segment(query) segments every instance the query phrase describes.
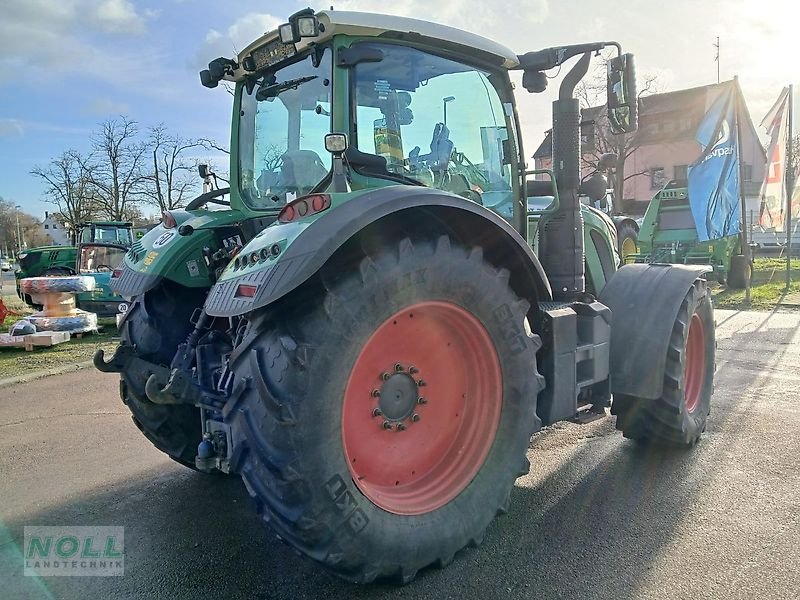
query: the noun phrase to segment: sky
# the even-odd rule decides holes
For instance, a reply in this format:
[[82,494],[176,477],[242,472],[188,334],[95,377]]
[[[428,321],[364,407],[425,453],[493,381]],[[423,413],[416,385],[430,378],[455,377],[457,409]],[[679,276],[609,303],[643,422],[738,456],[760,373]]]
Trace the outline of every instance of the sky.
[[[43,185],[29,173],[37,165],[43,166],[69,148],[89,152],[92,132],[102,120],[125,114],[145,127],[162,123],[181,136],[214,138],[227,146],[230,124],[231,96],[221,87],[210,91],[199,84],[198,71],[217,56],[230,56],[301,8],[329,8],[331,3],[288,0],[215,0],[5,0],[0,23],[0,196],[40,219],[53,206],[43,202]],[[737,74],[754,122],[758,124],[785,85],[795,83],[795,107],[800,106],[800,71],[795,40],[800,22],[800,5],[794,0],[629,0],[613,4],[596,0],[505,0],[499,8],[478,0],[429,1],[333,0],[334,9],[396,14],[431,20],[469,30],[500,42],[519,54],[554,45],[606,40],[619,41],[627,52],[634,52],[640,80],[649,75],[657,75],[658,91],[669,91],[717,82],[714,41],[720,36],[720,69],[723,82]],[[517,94],[526,154],[531,155],[550,126],[551,103],[559,87],[556,79],[544,94],[530,95],[518,86]]]

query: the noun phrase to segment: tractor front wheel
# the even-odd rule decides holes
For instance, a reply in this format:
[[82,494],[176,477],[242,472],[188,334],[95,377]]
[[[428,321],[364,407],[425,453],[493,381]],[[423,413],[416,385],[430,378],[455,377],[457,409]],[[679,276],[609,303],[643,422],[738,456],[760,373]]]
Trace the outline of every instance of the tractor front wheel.
[[525,320],[529,305],[510,289],[508,271],[496,269],[485,260],[479,247],[468,250],[441,236],[437,241],[400,242],[398,247],[362,259],[358,269],[328,268],[317,289],[307,285],[280,303],[253,316],[246,337],[232,355],[237,384],[223,414],[233,433],[232,468],[241,474],[262,518],[290,545],[350,581],[365,583],[379,579],[405,583],[428,565],[445,566],[462,547],[479,544],[496,513],[507,509],[514,481],[527,464],[526,454],[531,433],[540,425],[535,413],[537,395],[544,382],[535,367],[539,338],[526,332]]
[[715,365],[715,332],[710,294],[704,281],[698,280],[689,291],[682,303],[672,329],[665,370],[662,397],[656,400],[644,399],[615,394],[611,412],[617,416],[616,427],[628,438],[642,442],[673,446],[690,447],[696,443],[705,429],[712,394]]

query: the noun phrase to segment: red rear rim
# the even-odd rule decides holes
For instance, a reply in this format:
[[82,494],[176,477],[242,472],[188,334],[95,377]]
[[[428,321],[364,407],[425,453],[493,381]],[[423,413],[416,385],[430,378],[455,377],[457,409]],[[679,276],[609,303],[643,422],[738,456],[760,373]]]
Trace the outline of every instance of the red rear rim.
[[405,515],[423,514],[440,508],[455,498],[473,479],[481,467],[495,439],[502,407],[502,378],[499,360],[492,340],[484,327],[471,313],[452,303],[432,301],[409,306],[390,317],[375,330],[356,359],[345,390],[342,423],[344,450],[354,482],[368,499],[385,511]]
[[691,319],[686,346],[684,392],[684,402],[689,413],[693,413],[699,405],[703,391],[706,367],[705,340],[704,325],[699,315],[694,314]]

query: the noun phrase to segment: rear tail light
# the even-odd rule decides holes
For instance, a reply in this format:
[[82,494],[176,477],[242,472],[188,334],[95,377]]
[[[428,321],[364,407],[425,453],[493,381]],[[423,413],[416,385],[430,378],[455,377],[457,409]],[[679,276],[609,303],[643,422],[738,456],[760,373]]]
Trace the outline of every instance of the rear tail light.
[[282,223],[288,223],[325,210],[331,206],[331,200],[329,195],[325,194],[317,194],[300,197],[288,204],[281,210],[278,216],[278,221]]
[[112,278],[119,278],[122,274],[122,269],[114,269],[112,273]]
[[162,223],[164,227],[169,229],[177,227],[177,222],[175,218],[170,211],[162,211]]
[[239,284],[235,295],[236,297],[251,298],[255,296],[259,286],[253,285]]

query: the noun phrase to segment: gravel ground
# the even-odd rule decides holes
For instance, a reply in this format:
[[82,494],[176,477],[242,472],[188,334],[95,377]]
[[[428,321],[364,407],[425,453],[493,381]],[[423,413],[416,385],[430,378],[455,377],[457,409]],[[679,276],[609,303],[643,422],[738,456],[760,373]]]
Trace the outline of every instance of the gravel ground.
[[[562,423],[535,436],[530,448],[531,474],[518,480],[508,514],[494,521],[482,546],[462,552],[448,569],[423,572],[413,584],[400,588],[381,586],[355,587],[324,572],[263,531],[239,480],[196,474],[165,459],[138,433],[117,397],[117,378],[87,370],[0,389],[0,596],[11,598],[215,598],[449,598],[484,600],[495,598],[604,598],[627,599],[698,598],[799,598],[800,590],[800,469],[796,466],[800,448],[800,314],[717,312],[719,345],[717,383],[707,432],[695,450],[678,452],[643,450],[615,433],[611,417],[583,426]],[[24,578],[19,548],[23,525],[123,525],[125,529],[125,576]]]

